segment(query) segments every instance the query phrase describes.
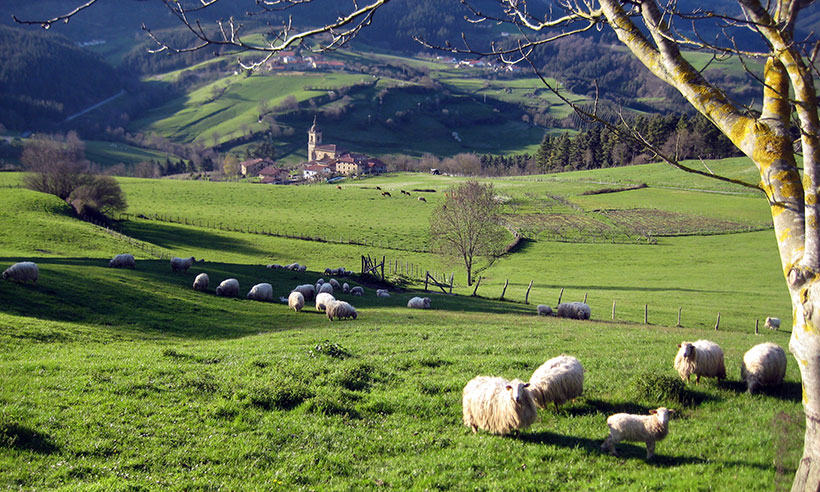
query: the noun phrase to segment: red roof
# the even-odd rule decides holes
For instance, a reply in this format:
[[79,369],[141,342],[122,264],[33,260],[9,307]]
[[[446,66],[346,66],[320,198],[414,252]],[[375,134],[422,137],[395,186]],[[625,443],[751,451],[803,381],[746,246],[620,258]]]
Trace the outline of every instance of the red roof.
[[281,168],[271,165],[269,165],[258,172],[262,176],[277,176],[282,173],[289,173],[286,169]]

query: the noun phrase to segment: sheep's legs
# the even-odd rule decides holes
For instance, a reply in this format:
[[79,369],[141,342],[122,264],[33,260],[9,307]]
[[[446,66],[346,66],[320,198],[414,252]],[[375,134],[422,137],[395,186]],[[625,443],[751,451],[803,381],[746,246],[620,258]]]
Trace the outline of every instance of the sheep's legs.
[[613,443],[611,434],[604,440],[604,441],[602,445],[601,444],[601,449],[602,451],[606,451],[608,450],[612,455],[617,456],[618,456]]
[[647,460],[652,459],[655,455],[654,450],[655,452],[655,442],[653,441],[646,441],[647,455]]

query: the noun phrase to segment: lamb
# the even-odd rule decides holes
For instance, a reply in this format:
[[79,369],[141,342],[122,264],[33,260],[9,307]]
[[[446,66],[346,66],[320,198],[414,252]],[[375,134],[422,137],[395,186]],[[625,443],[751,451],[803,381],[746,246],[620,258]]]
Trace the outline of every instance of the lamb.
[[314,286],[310,284],[302,284],[304,285],[299,285],[292,290],[301,293],[306,300],[312,300],[315,296],[316,290]]
[[553,313],[551,306],[541,304],[537,306],[537,312],[539,316],[551,316]]
[[350,294],[354,296],[362,296],[364,295],[364,291],[363,287],[359,286],[355,286],[350,289]]
[[325,283],[320,286],[318,293],[326,293],[333,294],[334,289],[331,283]]
[[209,277],[207,273],[199,273],[196,277],[193,283],[193,289],[199,291],[206,291],[208,287],[209,283]]
[[331,278],[328,283],[332,286],[334,290],[339,290],[341,289],[341,285],[340,284],[336,279],[332,278]]
[[288,301],[289,308],[294,309],[294,311],[298,312],[304,307],[305,299],[301,292],[294,291],[289,294]]
[[325,311],[328,304],[336,300],[331,294],[327,293],[320,293],[316,296],[315,305],[317,311]]
[[334,318],[341,319],[350,318],[357,319],[357,312],[355,308],[347,302],[336,300],[326,305],[325,310],[327,317],[332,322]]
[[559,317],[583,320],[590,319],[590,307],[586,303],[580,302],[573,302],[569,303],[562,303],[557,306],[557,316]]
[[538,414],[534,399],[528,388],[529,384],[517,379],[510,381],[500,377],[478,376],[469,381],[463,390],[462,399],[464,425],[470,427],[475,434],[479,428],[498,435],[505,435],[517,430],[527,428],[537,420]]
[[238,280],[234,278],[228,278],[230,279],[223,280],[216,289],[216,296],[233,297],[238,297],[239,295],[240,288]]
[[18,262],[6,269],[2,274],[3,280],[12,280],[18,282],[25,283],[29,281],[36,283],[39,275],[39,269],[35,262]]
[[699,340],[693,343],[685,342],[677,346],[680,348],[675,358],[674,366],[684,382],[688,382],[691,374],[696,374],[696,384],[698,384],[701,376],[706,377],[715,377],[719,380],[726,378],[723,352],[717,344],[707,340]]
[[622,413],[612,415],[606,420],[610,432],[601,447],[604,451],[608,449],[613,455],[618,456],[614,446],[621,441],[642,441],[646,443],[647,453],[647,461],[655,456],[655,442],[664,439],[668,433],[668,425],[670,417],[674,410],[661,407],[650,411],[650,415],[638,415]]
[[408,308],[421,309],[429,309],[431,306],[431,299],[427,297],[423,298],[417,297],[413,297],[408,301],[407,306]]
[[170,262],[173,273],[179,271],[185,272],[191,267],[196,260],[192,255],[191,257],[187,258],[183,258],[175,257],[171,258]]
[[769,329],[777,331],[779,329],[781,322],[782,321],[778,318],[771,317],[767,317],[765,321],[764,326]]
[[273,302],[273,289],[270,283],[260,283],[255,285],[254,285],[248,293],[246,297],[253,300],[269,302]]
[[109,261],[109,267],[114,268],[128,268],[135,269],[135,257],[131,254],[119,254]]
[[786,370],[787,358],[784,350],[779,346],[773,343],[762,343],[753,347],[744,354],[741,369],[741,379],[747,385],[747,389],[750,394],[754,394],[760,387],[781,384],[784,378]]
[[578,358],[562,354],[545,362],[535,370],[529,381],[531,392],[536,403],[539,408],[546,408],[551,401],[554,405],[557,412],[558,405],[582,395],[583,390],[584,370]]
[[389,291],[386,289],[377,289],[376,294],[377,297],[390,297]]
[[350,292],[350,288],[349,284],[345,282],[344,284],[343,282],[342,289],[343,293],[348,293]]

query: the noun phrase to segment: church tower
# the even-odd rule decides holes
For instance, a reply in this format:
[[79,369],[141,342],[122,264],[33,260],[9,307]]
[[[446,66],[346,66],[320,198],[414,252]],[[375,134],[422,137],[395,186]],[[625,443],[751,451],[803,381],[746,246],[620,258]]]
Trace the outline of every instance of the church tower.
[[316,146],[322,145],[322,134],[317,127],[316,116],[314,116],[313,124],[310,129],[308,133],[308,142],[307,157],[308,161],[312,161],[316,159],[315,150]]

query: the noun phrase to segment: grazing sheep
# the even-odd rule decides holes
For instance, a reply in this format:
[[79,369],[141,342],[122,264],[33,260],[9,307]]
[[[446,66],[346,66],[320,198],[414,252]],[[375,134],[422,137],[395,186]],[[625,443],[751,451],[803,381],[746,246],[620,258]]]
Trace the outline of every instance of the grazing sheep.
[[234,278],[228,278],[230,279],[223,280],[216,289],[216,296],[233,297],[238,297],[239,295],[240,288],[238,280]]
[[537,312],[539,316],[549,316],[553,314],[553,311],[551,307],[547,305],[542,305],[542,304],[537,306]]
[[778,318],[771,317],[767,317],[765,321],[764,326],[769,329],[777,331],[779,329],[781,322],[782,321]]
[[172,257],[170,261],[171,267],[173,272],[181,271],[186,272],[197,260],[192,256],[187,258]]
[[582,395],[583,390],[584,370],[580,362],[577,358],[563,354],[547,361],[535,370],[529,381],[531,393],[538,407],[545,409],[550,402],[554,404],[556,411],[558,410],[558,405]]
[[421,309],[429,309],[431,306],[431,299],[427,297],[423,298],[419,297],[413,297],[408,301],[407,306],[408,308]]
[[341,288],[341,284],[336,279],[332,278],[331,278],[328,283],[332,286],[334,290],[340,290]]
[[381,190],[381,187],[380,186],[376,186],[377,191],[378,190]]
[[650,411],[650,415],[638,415],[622,413],[612,415],[606,420],[610,432],[601,447],[604,451],[608,449],[613,455],[618,456],[614,446],[620,441],[645,442],[647,450],[647,460],[654,457],[655,442],[664,439],[668,433],[668,425],[670,417],[674,410],[661,407]]
[[345,282],[344,284],[343,282],[342,289],[343,293],[348,293],[350,292],[350,288],[349,284]]
[[773,343],[762,343],[753,347],[744,354],[741,369],[741,380],[744,381],[750,394],[755,393],[759,387],[765,386],[778,385],[782,383],[786,372],[787,358],[784,350],[779,346]]
[[131,254],[119,254],[109,261],[109,267],[114,268],[128,268],[135,269],[135,257]]
[[328,275],[332,275],[332,270],[330,268],[325,268],[324,273],[324,274]]
[[684,382],[688,382],[691,374],[696,374],[696,384],[698,384],[701,376],[706,377],[715,377],[719,380],[726,378],[724,359],[724,355],[720,347],[716,344],[707,340],[699,340],[693,343],[685,342],[678,345],[680,349],[675,357],[674,366]]
[[336,188],[336,189],[341,190],[342,188],[342,187],[337,185]]
[[328,303],[325,307],[325,311],[328,318],[332,322],[334,318],[339,319],[351,318],[357,319],[357,310],[351,305],[344,301],[335,300],[335,301]]
[[334,289],[331,283],[326,283],[322,284],[317,292],[318,293],[326,293],[333,294]]
[[376,294],[377,297],[390,297],[389,291],[386,289],[377,289]]
[[312,300],[315,296],[316,290],[314,286],[310,284],[302,284],[304,285],[299,285],[292,290],[301,293],[306,300]]
[[319,278],[318,280],[317,278],[316,284],[319,285],[326,283],[326,282],[323,278]]
[[297,269],[298,272],[301,273],[305,273],[306,271],[306,266],[304,265],[300,265]]
[[280,264],[270,264],[266,266],[266,268],[271,269],[281,269],[284,267]]
[[381,195],[387,197],[391,197],[391,194],[387,191],[383,191]]
[[426,199],[424,197],[420,196],[418,197],[418,201],[425,202],[426,202]]
[[199,291],[206,291],[208,287],[209,283],[209,277],[207,273],[199,273],[196,277],[193,283],[193,289]]
[[528,427],[537,420],[538,413],[532,395],[528,389],[529,384],[518,379],[508,381],[500,377],[492,377],[478,376],[468,382],[464,388],[462,397],[463,413],[463,423],[476,433],[479,428],[487,431],[493,434],[504,435],[519,429],[523,429]]
[[293,263],[286,265],[282,268],[293,271],[297,271],[300,267],[301,266],[297,263]]
[[316,295],[315,306],[318,311],[325,311],[328,304],[336,300],[331,294],[327,293],[320,293]]
[[6,269],[2,274],[3,280],[11,280],[24,283],[31,281],[35,283],[37,282],[39,274],[38,266],[33,262],[18,262]]
[[298,312],[304,307],[305,299],[301,292],[294,291],[289,294],[288,301],[289,308],[294,309],[294,311]]
[[355,286],[350,289],[350,294],[354,296],[362,296],[364,295],[364,291],[363,287],[359,286]]
[[254,285],[248,293],[246,297],[253,300],[269,302],[273,302],[273,289],[270,283],[260,283],[255,285]]
[[557,316],[559,317],[583,320],[590,319],[591,310],[588,304],[581,302],[573,302],[569,303],[562,303],[557,306]]

